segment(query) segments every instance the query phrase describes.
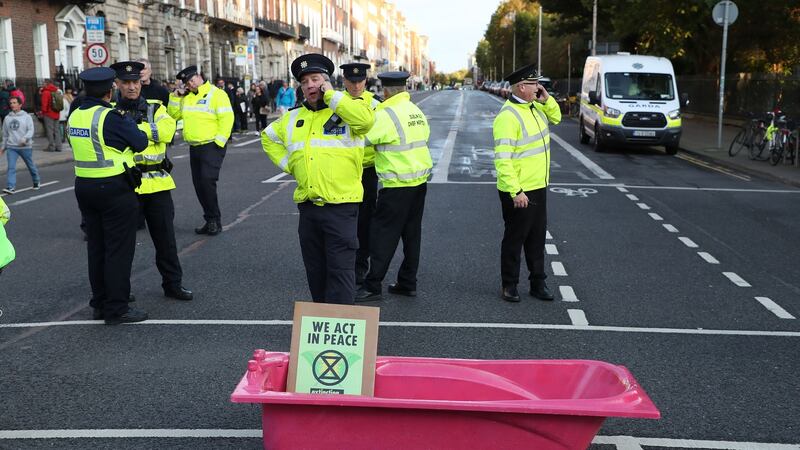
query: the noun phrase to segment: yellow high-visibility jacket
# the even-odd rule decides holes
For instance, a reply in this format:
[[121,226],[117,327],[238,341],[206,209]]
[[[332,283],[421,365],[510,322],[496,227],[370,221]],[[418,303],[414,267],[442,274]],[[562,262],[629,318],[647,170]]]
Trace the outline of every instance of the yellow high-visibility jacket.
[[374,127],[366,134],[367,144],[374,144],[376,152],[375,163],[376,172],[384,188],[416,186],[426,182],[432,170],[432,159],[427,144],[430,133],[430,129],[425,114],[411,101],[409,92],[401,92],[387,99],[377,107]]
[[497,174],[497,186],[500,191],[509,193],[513,198],[521,191],[529,191],[546,187],[549,183],[550,155],[550,140],[548,122],[558,124],[561,120],[561,111],[556,101],[551,95],[544,104],[537,102],[523,103],[507,100],[496,117],[493,126],[494,148],[494,162]]
[[[370,145],[365,145],[364,152],[364,156],[363,167],[373,167],[375,158],[375,151],[374,146]],[[372,92],[364,90],[360,97],[369,105],[372,110],[376,110],[381,102]],[[348,92],[347,94],[352,97]]]
[[134,163],[133,158],[133,152],[129,147],[121,150],[106,145],[103,132],[106,116],[113,111],[111,108],[99,105],[84,109],[76,109],[70,116],[67,123],[70,128],[70,144],[72,148],[75,162],[75,173],[77,177],[92,178],[104,178],[122,174],[125,170],[124,166],[132,167]]
[[[324,100],[328,107],[314,112],[303,105],[286,112],[277,120],[269,124],[261,133],[262,146],[272,162],[284,171],[294,176],[298,183],[292,199],[297,203],[310,201],[317,205],[362,202],[363,190],[361,183],[364,153],[364,134],[371,128],[374,121],[374,112],[363,99],[352,98],[343,92],[329,90],[324,93]],[[335,112],[343,121],[339,126],[326,131],[323,127]]]
[[15,259],[15,249],[8,238],[4,227],[10,218],[11,214],[10,210],[1,197],[0,198],[0,270]]
[[183,139],[190,145],[195,146],[214,142],[220,147],[224,147],[230,137],[234,120],[234,113],[228,96],[226,92],[217,88],[207,81],[199,87],[197,93],[188,92],[185,96],[177,96],[171,93],[167,110],[169,115],[176,120],[183,120]]
[[158,170],[149,170],[161,165],[165,159],[167,144],[172,141],[176,128],[176,121],[167,113],[167,109],[157,100],[147,100],[148,104],[147,122],[140,123],[138,127],[147,135],[149,142],[147,149],[140,153],[134,155],[134,161],[139,168],[143,169],[141,186],[136,189],[137,194],[147,194],[174,189],[176,185],[170,174],[162,168]]

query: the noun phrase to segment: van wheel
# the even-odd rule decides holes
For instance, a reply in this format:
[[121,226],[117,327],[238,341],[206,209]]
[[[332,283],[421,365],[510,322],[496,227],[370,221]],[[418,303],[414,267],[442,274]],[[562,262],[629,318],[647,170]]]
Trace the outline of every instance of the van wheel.
[[677,146],[667,146],[665,147],[667,155],[676,155],[678,151],[679,147]]
[[594,130],[594,137],[592,141],[594,151],[597,152],[602,152],[604,151],[604,147],[601,141],[599,128],[596,124]]
[[586,134],[585,130],[582,115],[579,120],[579,139],[581,144],[588,144],[590,140],[589,136]]

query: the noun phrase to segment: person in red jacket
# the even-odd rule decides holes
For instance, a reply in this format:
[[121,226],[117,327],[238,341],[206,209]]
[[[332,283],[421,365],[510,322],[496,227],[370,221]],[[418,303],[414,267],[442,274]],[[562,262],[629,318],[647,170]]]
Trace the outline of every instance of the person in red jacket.
[[44,120],[45,132],[48,142],[48,146],[47,151],[62,151],[61,146],[61,140],[58,134],[59,126],[59,121],[60,111],[53,110],[52,103],[52,95],[59,90],[48,78],[42,90],[41,103],[41,109],[42,119]]

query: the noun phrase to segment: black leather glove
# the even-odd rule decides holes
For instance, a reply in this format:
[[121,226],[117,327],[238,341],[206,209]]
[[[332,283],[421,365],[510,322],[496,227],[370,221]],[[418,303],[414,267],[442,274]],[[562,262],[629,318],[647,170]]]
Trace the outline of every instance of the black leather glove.
[[165,157],[161,164],[161,168],[167,172],[167,173],[171,173],[174,167],[174,165],[165,155]]

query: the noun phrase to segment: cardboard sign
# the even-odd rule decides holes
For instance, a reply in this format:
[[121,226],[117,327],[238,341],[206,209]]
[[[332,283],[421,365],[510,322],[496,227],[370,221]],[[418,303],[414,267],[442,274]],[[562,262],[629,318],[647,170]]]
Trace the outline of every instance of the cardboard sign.
[[379,308],[370,307],[303,302],[296,302],[295,306],[287,386],[287,392],[332,394],[373,395],[378,332]]

